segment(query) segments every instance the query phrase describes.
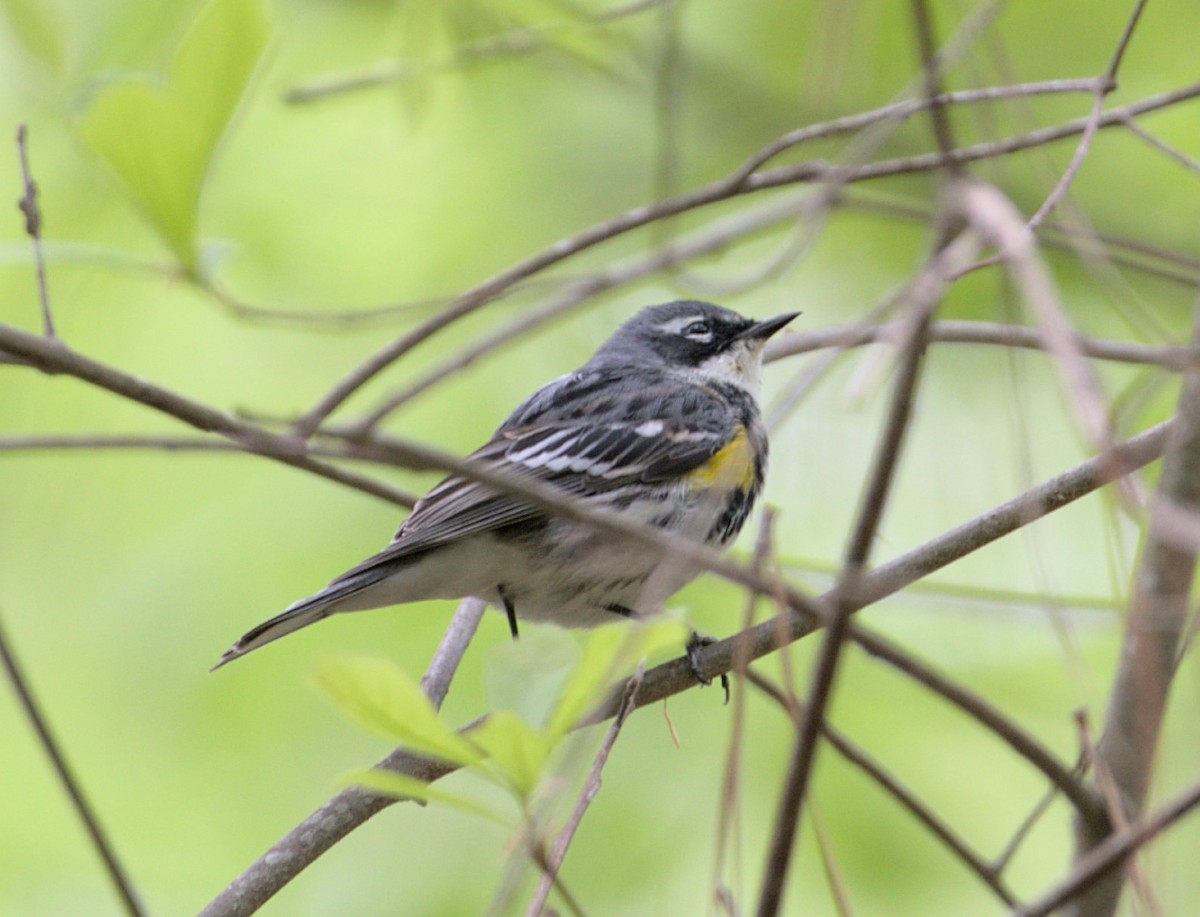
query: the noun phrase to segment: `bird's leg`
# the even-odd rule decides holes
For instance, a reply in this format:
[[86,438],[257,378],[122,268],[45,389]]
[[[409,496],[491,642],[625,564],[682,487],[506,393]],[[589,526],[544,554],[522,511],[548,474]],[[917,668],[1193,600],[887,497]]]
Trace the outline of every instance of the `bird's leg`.
[[[700,666],[699,653],[703,648],[716,642],[715,638],[708,637],[693,630],[685,646],[687,659],[691,673],[701,685],[706,686],[712,684],[712,679],[705,676]],[[610,603],[605,606],[606,610],[628,618],[638,618],[642,616],[636,611],[618,603]],[[724,693],[724,703],[728,704],[730,697],[730,685],[727,673],[721,673],[719,680]]]
[[506,614],[512,638],[515,642],[519,636],[515,605],[511,597],[507,593],[505,586],[502,584],[497,587]]
[[[712,679],[703,674],[700,664],[700,650],[718,641],[714,638],[692,631],[685,648],[690,670],[693,675],[702,686],[707,686],[712,683]],[[724,693],[724,703],[728,705],[730,698],[730,685],[727,673],[721,673],[719,677],[720,683]]]

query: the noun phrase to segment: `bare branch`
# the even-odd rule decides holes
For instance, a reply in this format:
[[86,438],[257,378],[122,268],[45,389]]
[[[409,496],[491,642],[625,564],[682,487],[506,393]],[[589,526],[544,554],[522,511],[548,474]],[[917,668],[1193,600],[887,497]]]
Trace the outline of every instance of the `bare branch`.
[[[896,340],[901,327],[898,322],[875,324],[853,324],[784,335],[769,345],[766,360],[772,362],[789,356],[831,348],[846,348]],[[929,330],[929,341],[939,343],[966,343],[1045,351],[1051,350],[1043,330],[1025,326],[983,322],[942,320],[932,324]],[[1099,359],[1134,364],[1160,366],[1177,372],[1199,360],[1191,346],[1166,345],[1160,346],[1121,341],[1104,340],[1075,333],[1074,338],[1083,355]]]
[[[998,869],[991,866],[962,839],[954,830],[907,787],[877,762],[864,750],[825,720],[821,725],[821,735],[845,760],[865,774],[924,826],[1005,903],[1011,906],[1016,903],[1016,899],[1000,878]],[[746,679],[776,701],[798,724],[807,713],[802,705],[797,706],[779,689],[753,670],[747,670]]]
[[[254,913],[306,866],[364,822],[397,800],[391,797],[378,796],[356,786],[342,791],[307,818],[252,864],[202,910],[201,917],[246,917]],[[479,624],[486,604],[476,599],[467,599],[460,605],[421,682],[422,690],[438,710],[447,693],[457,667]],[[454,766],[426,759],[397,748],[375,767],[397,772],[430,782],[454,770]]]
[[1076,913],[1090,915],[1098,912],[1088,912],[1086,900],[1078,900],[1080,896],[1094,889],[1097,883],[1104,883],[1137,850],[1200,804],[1200,785],[1196,785],[1151,815],[1109,836],[1078,860],[1066,880],[1041,898],[1013,912],[1012,917],[1045,917],[1065,904],[1075,903]]
[[[1114,783],[1124,817],[1131,820],[1142,811],[1148,793],[1161,723],[1175,669],[1176,653],[1186,625],[1199,545],[1194,540],[1177,538],[1160,514],[1150,513],[1148,539],[1136,580],[1115,686],[1112,693],[1104,732],[1097,751],[1097,765]],[[1167,449],[1155,502],[1193,513],[1200,511],[1200,370],[1186,372],[1178,403],[1176,424]],[[1122,875],[1114,870],[1089,889],[1076,906],[1076,914],[1092,916],[1114,913],[1122,885]],[[1103,841],[1110,827],[1084,824],[1078,829],[1077,844],[1080,857]],[[1200,300],[1196,301],[1194,343],[1200,346]]]
[[116,395],[174,417],[199,430],[216,433],[237,443],[245,450],[310,472],[399,505],[410,506],[410,496],[385,484],[310,458],[305,453],[305,444],[292,438],[275,435],[259,427],[245,423],[205,405],[99,362],[71,349],[56,338],[40,337],[0,324],[0,350],[25,359],[32,367],[51,375],[59,374],[71,376]]
[[1124,121],[1126,127],[1134,134],[1158,151],[1163,153],[1194,173],[1200,174],[1200,162],[1169,144],[1142,127],[1132,116]]
[[799,725],[779,806],[776,815],[757,913],[762,917],[777,914],[782,905],[785,882],[825,712],[832,694],[843,645],[849,629],[854,600],[891,487],[917,387],[930,317],[952,273],[974,259],[975,243],[963,235],[939,248],[911,290],[911,318],[889,409],[846,553],[841,575],[833,592],[832,609],[811,679],[806,715]]
[[550,851],[543,876],[527,910],[527,917],[538,917],[543,913],[549,894],[555,886],[557,875],[570,844],[589,806],[601,788],[601,773],[623,725],[629,714],[635,709],[634,700],[644,674],[644,662],[639,664],[637,671],[626,681],[621,705],[598,751],[575,806],[567,823],[556,839]]
[[1116,76],[1126,49],[1148,0],[1136,0],[1135,6],[1106,70],[1101,84],[1095,91],[1093,109],[1072,158],[1060,180],[1027,224],[1031,229],[1036,228],[1055,207],[1065,194],[1081,168],[1095,134],[1101,125],[1105,95],[1116,86]]
[[[1093,120],[1081,118],[1058,126],[963,148],[852,166],[835,166],[817,160],[744,175],[741,170],[691,192],[650,205],[637,207],[553,244],[461,294],[437,316],[377,352],[341,379],[293,428],[297,436],[308,436],[355,392],[405,354],[450,324],[482,307],[522,281],[599,244],[655,222],[737,196],[797,184],[831,182],[839,185],[936,170],[949,166],[1008,155],[1081,133]],[[1194,84],[1107,112],[1096,121],[1096,129],[1122,124],[1125,118],[1171,106],[1200,95],[1200,83]]]
[[[964,556],[1096,490],[1111,480],[1112,466],[1092,459],[862,576],[855,599],[859,608],[872,604]],[[397,800],[353,789],[341,793],[290,833],[257,862],[274,864],[269,872],[257,863],[204,911],[204,917],[245,917],[341,838]],[[699,660],[703,675],[710,677],[732,670],[735,658],[753,660],[779,649],[780,633],[789,641],[797,640],[817,629],[816,617],[788,612],[702,649]],[[647,671],[634,703],[642,708],[697,685],[688,659],[676,659]],[[1161,456],[1172,423],[1167,421],[1118,446],[1119,466],[1128,474]],[[430,782],[454,771],[454,766],[420,757],[399,748],[379,766]],[[622,704],[623,687],[619,686],[579,727],[600,723],[614,717]],[[862,644],[862,634],[856,629],[855,638]],[[775,594],[770,585],[762,592]],[[1035,767],[1046,763],[1031,759]],[[252,904],[234,906],[243,900]]]
[[44,335],[53,339],[56,335],[52,314],[42,242],[42,216],[37,199],[38,188],[33,178],[28,158],[26,125],[22,123],[17,128],[16,139],[23,182],[23,195],[18,201],[18,206],[25,218],[25,231],[30,238],[33,246],[39,297],[41,307]]
[[0,627],[0,659],[26,718],[34,729],[76,813],[84,825],[92,845],[102,860],[106,871],[122,903],[124,911],[133,917],[142,917],[145,913],[129,877],[117,856],[116,852],[67,762],[63,750],[51,731],[47,720],[33,696],[31,688],[20,667],[1,624]]

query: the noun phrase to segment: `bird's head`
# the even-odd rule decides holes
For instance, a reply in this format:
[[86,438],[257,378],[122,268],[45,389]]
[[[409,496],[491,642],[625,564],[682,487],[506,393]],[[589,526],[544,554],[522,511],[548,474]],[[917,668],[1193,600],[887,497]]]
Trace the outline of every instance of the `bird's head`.
[[761,321],[750,319],[728,309],[706,302],[689,300],[648,307],[629,320],[595,353],[592,363],[627,363],[631,365],[649,365],[678,372],[695,380],[722,382],[757,391],[764,347],[767,340],[800,313],[792,312]]

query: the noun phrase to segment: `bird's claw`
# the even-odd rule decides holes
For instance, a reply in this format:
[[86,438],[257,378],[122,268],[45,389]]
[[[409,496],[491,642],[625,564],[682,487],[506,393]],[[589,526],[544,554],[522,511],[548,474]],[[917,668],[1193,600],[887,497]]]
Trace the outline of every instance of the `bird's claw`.
[[[705,676],[700,664],[700,652],[706,647],[717,641],[713,638],[692,631],[685,648],[690,672],[702,686],[708,686],[712,684],[712,678]],[[728,704],[730,699],[730,687],[728,674],[723,672],[719,676],[719,681],[724,693],[724,704]]]

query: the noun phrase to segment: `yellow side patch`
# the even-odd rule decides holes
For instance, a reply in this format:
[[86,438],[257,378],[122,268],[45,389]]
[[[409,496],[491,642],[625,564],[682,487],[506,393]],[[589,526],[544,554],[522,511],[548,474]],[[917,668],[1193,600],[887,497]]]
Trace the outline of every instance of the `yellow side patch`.
[[753,485],[755,477],[755,456],[744,427],[739,425],[732,439],[711,458],[688,475],[689,482],[695,487],[703,489],[739,490],[747,490]]

